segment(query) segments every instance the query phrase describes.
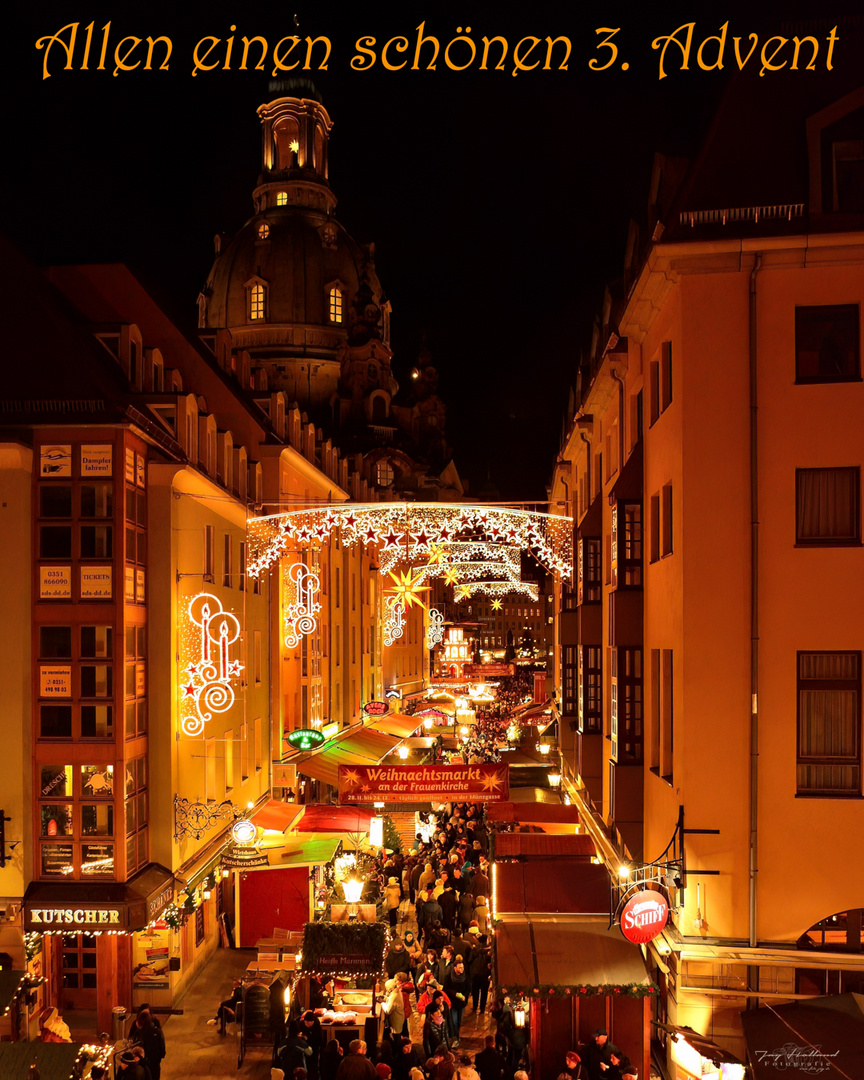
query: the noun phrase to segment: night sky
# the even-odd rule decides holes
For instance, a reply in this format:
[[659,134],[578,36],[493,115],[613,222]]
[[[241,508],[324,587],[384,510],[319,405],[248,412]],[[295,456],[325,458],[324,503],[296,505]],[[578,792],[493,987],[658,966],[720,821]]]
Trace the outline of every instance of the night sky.
[[[488,3],[374,6],[311,3],[184,3],[182,15],[159,3],[91,4],[71,2],[18,5],[1,43],[5,163],[0,228],[35,262],[125,261],[140,274],[181,325],[194,328],[195,299],[211,265],[214,233],[236,231],[252,212],[251,195],[260,167],[260,128],[255,108],[268,97],[269,72],[238,71],[242,34],[276,40],[293,33],[327,36],[333,44],[328,70],[286,73],[313,79],[331,116],[330,182],[339,200],[337,216],[359,241],[375,241],[377,271],[393,306],[394,372],[403,385],[424,339],[439,373],[457,465],[474,490],[490,476],[503,499],[542,499],[558,445],[568,392],[606,281],[620,274],[629,217],[644,218],[653,153],[694,154],[730,72],[676,71],[661,82],[652,40],[696,19],[696,43],[730,19],[730,34],[777,33],[794,5],[699,3],[630,15],[631,6],[542,2],[530,4]],[[404,33],[412,61],[419,22],[445,47],[461,26],[482,49],[482,35],[506,37],[510,54],[503,71],[448,70],[440,55],[436,71],[383,71],[379,51],[387,39]],[[174,44],[169,72],[135,70],[112,77],[114,48],[122,36],[169,36]],[[573,46],[568,71],[513,71],[513,46],[527,36],[569,36]],[[81,23],[71,72],[55,45],[46,81],[35,40],[77,20]],[[223,61],[231,24],[236,26],[232,69],[191,74],[193,47],[206,34],[223,39],[208,59]],[[607,71],[590,71],[589,59],[608,60],[595,28],[618,26],[619,58]],[[360,36],[375,36],[378,61],[370,71],[350,69]],[[106,71],[95,71],[106,20],[112,19]],[[80,70],[87,25],[95,20],[89,72]],[[470,52],[456,44],[450,56],[461,64]],[[812,1],[800,14],[818,16],[824,8]],[[843,55],[838,46],[837,63],[861,63]]]

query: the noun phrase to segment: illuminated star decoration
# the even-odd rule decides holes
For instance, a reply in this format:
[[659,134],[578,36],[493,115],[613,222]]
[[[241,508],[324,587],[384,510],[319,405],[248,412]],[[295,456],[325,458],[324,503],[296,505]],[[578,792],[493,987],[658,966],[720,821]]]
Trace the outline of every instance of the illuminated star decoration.
[[430,587],[421,585],[423,578],[419,575],[412,576],[411,570],[398,573],[389,572],[389,577],[394,581],[394,586],[384,591],[393,598],[394,603],[402,604],[407,611],[414,603],[426,611],[426,607],[419,594],[425,591],[430,591]]
[[299,142],[295,140],[289,144],[289,148],[291,152],[295,153],[299,153]]
[[491,606],[493,610],[497,611],[502,609],[502,601],[499,599],[494,599]]
[[355,787],[360,785],[360,777],[359,772],[352,770],[346,770],[343,775],[343,781],[346,787]]
[[445,584],[454,586],[458,585],[458,574],[456,569],[452,567],[448,567],[444,573],[444,580]]
[[470,597],[471,593],[470,586],[464,585],[459,585],[454,596],[454,600],[458,602],[459,601]]
[[430,550],[427,565],[432,566],[446,562],[446,550],[445,545],[432,543]]
[[492,793],[497,792],[502,785],[507,773],[497,773],[493,775],[488,775],[483,778],[482,785],[484,792]]

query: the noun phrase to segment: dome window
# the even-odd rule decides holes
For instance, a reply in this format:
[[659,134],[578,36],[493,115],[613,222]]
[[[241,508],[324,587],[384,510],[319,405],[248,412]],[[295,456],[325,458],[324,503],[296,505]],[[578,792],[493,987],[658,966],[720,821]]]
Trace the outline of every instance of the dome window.
[[251,321],[256,321],[263,320],[265,316],[265,301],[266,297],[264,285],[258,283],[254,283],[249,291],[249,317]]
[[269,237],[270,233],[270,227],[268,223],[264,222],[258,226],[257,234],[260,240],[265,240]]
[[377,484],[381,487],[389,488],[393,484],[394,478],[394,472],[393,467],[390,461],[386,459],[382,459],[377,462],[376,473]]
[[342,292],[338,287],[334,286],[329,289],[329,318],[331,323],[340,324],[343,322],[343,297]]
[[278,191],[276,197],[276,206],[283,206],[287,205],[288,200],[288,196],[286,191]]

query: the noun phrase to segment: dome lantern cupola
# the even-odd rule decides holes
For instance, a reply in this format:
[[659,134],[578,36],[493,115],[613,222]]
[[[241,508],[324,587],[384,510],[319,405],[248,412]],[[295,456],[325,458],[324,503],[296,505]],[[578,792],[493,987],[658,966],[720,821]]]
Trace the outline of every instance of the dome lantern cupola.
[[301,206],[331,213],[337,202],[328,184],[328,142],[332,121],[322,103],[306,98],[280,97],[261,106],[258,110],[262,125],[262,173],[253,195],[256,213],[279,206]]

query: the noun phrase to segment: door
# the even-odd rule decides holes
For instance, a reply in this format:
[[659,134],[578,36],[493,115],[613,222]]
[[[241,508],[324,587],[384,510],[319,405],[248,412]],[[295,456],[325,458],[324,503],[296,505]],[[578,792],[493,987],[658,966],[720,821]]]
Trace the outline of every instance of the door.
[[61,986],[60,997],[63,1009],[95,1010],[97,1002],[96,963],[96,939],[94,935],[86,934],[64,934],[61,939],[62,943],[61,956]]

